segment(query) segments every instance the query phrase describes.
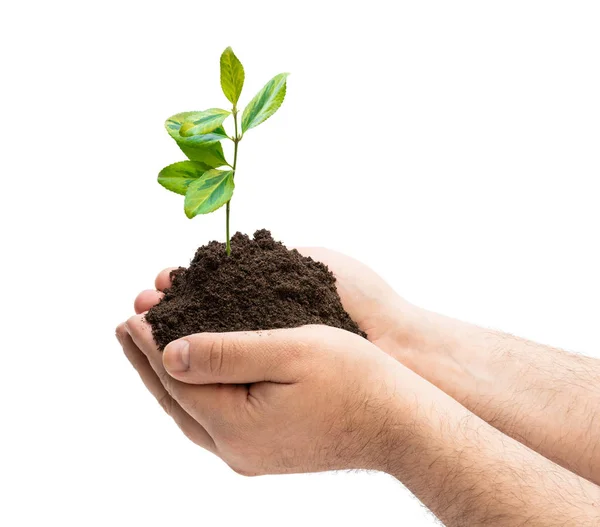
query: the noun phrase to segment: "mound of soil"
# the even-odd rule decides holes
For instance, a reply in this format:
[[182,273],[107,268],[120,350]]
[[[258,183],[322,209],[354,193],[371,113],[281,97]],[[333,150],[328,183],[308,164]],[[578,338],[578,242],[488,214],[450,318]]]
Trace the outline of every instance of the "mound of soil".
[[214,241],[198,249],[188,268],[179,268],[171,273],[172,285],[165,293],[164,298],[147,313],[146,319],[152,327],[154,339],[161,350],[171,341],[193,333],[256,330],[297,327],[308,324],[324,324],[340,328],[365,336],[343,308],[335,286],[335,277],[325,265],[301,254],[296,250],[289,250],[280,242],[275,242],[268,230],[258,230],[252,239],[238,232],[231,238],[231,255],[227,257],[224,243]]

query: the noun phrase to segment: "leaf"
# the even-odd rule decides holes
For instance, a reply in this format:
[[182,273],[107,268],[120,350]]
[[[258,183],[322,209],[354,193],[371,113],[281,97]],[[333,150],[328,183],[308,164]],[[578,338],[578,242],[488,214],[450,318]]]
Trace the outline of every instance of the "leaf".
[[242,118],[242,131],[244,132],[252,128],[257,126],[274,114],[283,102],[286,92],[286,80],[289,73],[281,73],[270,80],[254,98],[250,102],[244,110]]
[[228,164],[224,156],[223,149],[221,143],[218,142],[206,145],[179,144],[179,146],[183,152],[190,160],[202,162],[210,166],[210,168],[217,168]]
[[199,214],[206,214],[214,211],[226,203],[231,199],[234,190],[233,171],[222,171],[213,169],[204,173],[202,177],[191,182],[185,195],[184,208],[187,217],[191,219]]
[[187,118],[180,127],[179,132],[180,136],[187,137],[202,135],[207,135],[214,131],[221,126],[224,121],[230,114],[230,112],[222,109],[213,108],[192,115]]
[[167,119],[165,123],[165,127],[172,138],[176,140],[180,139],[183,140],[183,139],[179,132],[181,126],[186,120],[190,120],[194,115],[201,113],[197,111],[192,111],[188,112],[182,112],[174,115]]
[[[186,138],[181,136],[179,132],[181,125],[193,115],[202,112],[182,112],[171,117],[165,122],[165,126],[169,134],[173,138],[184,153],[190,160],[203,162],[211,166],[211,168],[216,168],[227,164],[221,144],[216,142],[206,144],[198,143],[192,138]],[[224,136],[226,131],[220,127],[213,131]]]
[[194,181],[202,176],[206,172],[213,168],[203,162],[187,161],[182,161],[170,165],[162,169],[158,177],[158,182],[165,188],[178,194],[185,195],[189,185]]
[[188,144],[203,145],[215,143],[228,138],[223,129],[223,133],[218,132],[216,131],[205,134],[193,135],[184,138],[188,140]]
[[229,101],[235,106],[237,103],[241,94],[245,78],[244,68],[239,60],[233,52],[232,47],[227,47],[220,57],[220,73],[221,85],[223,92]]

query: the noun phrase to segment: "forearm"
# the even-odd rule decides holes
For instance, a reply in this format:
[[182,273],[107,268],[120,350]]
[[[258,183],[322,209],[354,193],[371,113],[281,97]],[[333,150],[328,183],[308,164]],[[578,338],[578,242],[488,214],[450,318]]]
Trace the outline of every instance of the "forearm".
[[440,388],[490,424],[545,456],[600,485],[600,360],[574,355],[497,332],[488,330],[423,311],[416,311],[411,322],[414,326],[408,338],[406,332],[397,333],[399,338],[388,351],[413,370]]
[[555,464],[493,428],[445,394],[424,381],[404,379],[405,395],[396,409],[397,420],[388,421],[388,434],[382,434],[381,448],[388,453],[380,467],[401,481],[448,526],[503,525],[514,527],[521,525],[535,526],[574,525],[582,526],[600,526],[600,488]]

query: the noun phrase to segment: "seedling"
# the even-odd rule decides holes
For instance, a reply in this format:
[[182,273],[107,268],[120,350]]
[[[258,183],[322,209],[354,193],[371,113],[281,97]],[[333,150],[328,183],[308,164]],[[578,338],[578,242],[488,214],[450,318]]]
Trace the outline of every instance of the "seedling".
[[[185,214],[190,219],[200,214],[209,214],[226,204],[226,250],[228,256],[231,252],[229,227],[231,202],[234,190],[234,180],[237,173],[238,151],[239,144],[246,132],[262,123],[275,113],[283,102],[286,92],[286,82],[288,73],[281,73],[272,78],[255,96],[243,111],[241,121],[241,134],[238,128],[238,111],[237,104],[243,88],[245,77],[244,68],[229,46],[220,56],[220,78],[222,90],[226,97],[233,105],[230,111],[217,108],[213,108],[203,111],[178,113],[167,120],[164,126],[189,160],[171,164],[160,171],[157,181],[168,190],[185,196],[184,205]],[[234,144],[233,162],[229,163],[225,158],[221,140],[231,140]],[[228,135],[223,125],[229,115],[233,115],[234,135]],[[229,167],[226,171],[220,167]]]

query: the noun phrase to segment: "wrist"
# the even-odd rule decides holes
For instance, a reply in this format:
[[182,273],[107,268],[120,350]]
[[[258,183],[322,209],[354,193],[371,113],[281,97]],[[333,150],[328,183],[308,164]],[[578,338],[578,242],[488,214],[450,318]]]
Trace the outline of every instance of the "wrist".
[[431,440],[431,418],[435,403],[431,400],[450,399],[417,374],[398,362],[391,360],[383,375],[373,382],[374,392],[368,403],[364,405],[366,420],[364,428],[367,432],[365,444],[368,446],[362,450],[363,455],[361,468],[379,471],[398,476],[399,466],[411,463],[420,456],[419,449],[426,448],[426,441]]
[[381,340],[387,349],[384,350],[399,360],[412,351],[418,350],[422,354],[439,354],[443,352],[447,353],[457,347],[456,336],[459,322],[409,303],[399,298],[390,308],[386,324],[386,332]]
[[490,339],[490,332],[473,325],[411,305],[402,305],[396,311],[395,322],[385,341],[377,344],[397,360],[456,399],[461,400],[460,390],[492,382],[490,375],[488,346],[484,346],[486,339]]

